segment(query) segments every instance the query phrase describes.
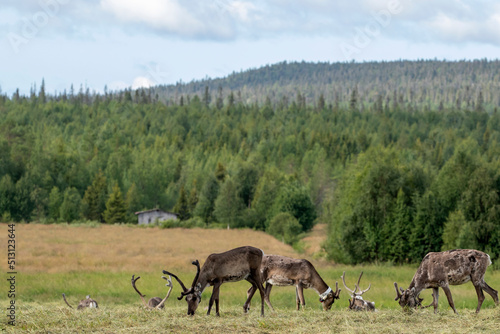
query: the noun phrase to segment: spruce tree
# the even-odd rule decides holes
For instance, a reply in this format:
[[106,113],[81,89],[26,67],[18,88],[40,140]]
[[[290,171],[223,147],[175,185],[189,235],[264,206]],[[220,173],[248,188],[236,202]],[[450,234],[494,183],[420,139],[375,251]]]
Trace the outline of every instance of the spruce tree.
[[65,190],[64,194],[63,201],[60,207],[60,219],[64,222],[71,222],[80,218],[81,212],[81,198],[76,188],[70,187]]
[[216,107],[219,111],[220,110],[222,109],[224,104],[223,101],[223,95],[222,86],[219,85],[218,90],[216,101]]
[[62,196],[60,192],[58,187],[54,186],[51,191],[49,195],[48,212],[49,218],[55,221],[59,220],[60,214],[60,207],[62,203]]
[[218,163],[215,172],[215,176],[218,182],[224,182],[224,180],[226,176],[226,170],[223,164],[219,162]]
[[202,102],[203,102],[206,107],[208,107],[210,103],[211,99],[211,97],[209,91],[209,87],[207,86],[205,86],[205,89]]
[[195,209],[199,199],[198,200],[198,195],[196,187],[196,181],[195,181],[192,189],[190,192],[189,198],[188,199],[188,203],[190,214],[193,215]]
[[210,177],[206,182],[203,187],[199,200],[194,211],[194,215],[202,218],[205,222],[207,224],[215,220],[214,214],[213,214],[215,202],[219,192],[219,184],[215,177]]
[[173,209],[176,214],[177,214],[179,219],[182,221],[189,219],[191,216],[188,202],[184,186],[181,186],[179,197],[177,202]]
[[238,195],[237,187],[233,180],[229,178],[221,187],[219,194],[214,204],[214,214],[218,222],[223,223],[228,226],[235,227],[242,227],[244,222],[242,220],[242,212],[245,206],[242,200]]
[[126,207],[125,202],[123,198],[122,193],[117,182],[113,187],[112,192],[106,204],[106,209],[104,213],[104,219],[106,223],[111,224],[118,223],[126,221]]
[[355,110],[357,108],[358,100],[358,88],[356,85],[351,92],[350,103],[349,102],[350,108],[351,110]]
[[135,183],[132,183],[132,184],[128,190],[125,199],[125,204],[128,211],[128,217],[127,221],[130,222],[137,222],[137,219],[134,213],[137,211],[141,210],[141,204],[140,206],[141,196]]
[[318,99],[318,110],[321,111],[325,108],[325,100],[324,95],[325,94],[321,93]]
[[87,219],[96,221],[103,222],[103,213],[106,209],[107,185],[106,178],[100,169],[94,178],[92,183],[87,189],[85,193],[83,198],[83,202],[85,207],[84,214]]

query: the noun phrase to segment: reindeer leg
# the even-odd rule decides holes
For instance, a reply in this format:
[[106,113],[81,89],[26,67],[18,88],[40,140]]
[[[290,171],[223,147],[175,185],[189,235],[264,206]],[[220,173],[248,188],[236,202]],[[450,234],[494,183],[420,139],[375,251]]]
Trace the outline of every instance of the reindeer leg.
[[[299,283],[297,286],[296,290],[297,292],[298,298],[300,301],[300,303],[302,306],[303,311],[305,308],[305,301],[303,293],[303,288],[301,284]],[[299,306],[298,304],[297,306]]]
[[432,288],[432,304],[430,305],[434,305],[434,314],[438,313],[437,312],[437,310],[439,299],[439,288]]
[[220,284],[217,290],[215,299],[216,309],[216,316],[218,317],[220,316],[219,309],[219,298],[220,288]]
[[427,308],[431,306],[434,306],[434,313],[437,313],[438,302],[439,294],[439,288],[433,288],[433,295],[432,293],[433,300],[429,305],[423,306],[423,308]]
[[247,279],[251,284],[256,286],[259,290],[261,297],[261,316],[264,316],[264,302],[266,302],[271,309],[273,309],[272,306],[269,301],[268,298],[267,294],[265,292],[264,288],[261,283],[256,281],[252,275],[250,275]]
[[245,303],[244,305],[243,303],[243,312],[248,313],[249,310],[250,312],[250,305],[252,302],[253,295],[255,294],[255,291],[257,291],[257,286],[253,284],[252,285],[248,290],[247,293],[247,299]]
[[484,302],[485,297],[481,287],[480,284],[474,284],[475,289],[478,297],[478,305],[476,311],[476,313],[479,313],[480,310],[483,302]]
[[433,298],[434,312],[436,315],[438,307],[439,293],[439,288],[433,288]]
[[253,285],[248,289],[247,294],[247,299],[243,307],[244,311],[244,313],[247,313],[249,311],[251,303],[251,300],[257,289],[257,287],[255,284],[251,284]]
[[270,309],[274,311],[274,310],[270,302],[270,295],[273,285],[269,283],[266,283],[265,288],[265,293],[266,303]]
[[265,290],[265,301],[269,308],[273,311],[274,311],[274,309],[270,302],[270,296],[271,290],[273,286],[272,284],[268,283],[266,283]]
[[296,307],[297,311],[300,310],[300,300],[298,290],[298,286],[296,286]]
[[492,288],[483,280],[481,283],[481,288],[485,291],[492,297],[494,301],[497,306],[499,305],[498,291],[497,291]]
[[448,285],[446,284],[447,285],[443,285],[442,288],[444,291],[448,300],[450,306],[457,315],[458,313],[455,307],[452,297],[451,292]]
[[214,283],[212,294],[211,297],[209,301],[208,312],[207,310],[207,315],[210,315],[211,309],[213,305],[215,299],[221,284],[218,280]]

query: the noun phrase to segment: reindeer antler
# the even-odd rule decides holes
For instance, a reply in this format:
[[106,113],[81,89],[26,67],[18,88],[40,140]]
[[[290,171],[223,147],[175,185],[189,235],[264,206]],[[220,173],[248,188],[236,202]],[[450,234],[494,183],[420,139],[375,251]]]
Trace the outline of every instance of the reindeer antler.
[[181,296],[177,298],[179,299],[177,300],[181,300],[185,295],[189,293],[191,289],[188,290],[183,283],[177,276],[172,273],[169,272],[165,270],[163,270],[163,274],[168,275],[175,278],[181,286],[183,290],[183,292],[181,292]]
[[74,308],[67,302],[66,298],[65,293],[62,293],[63,298],[66,304],[71,308]]
[[171,287],[173,287],[172,280],[171,281],[171,277],[169,274],[169,278],[164,277],[166,276],[161,276],[161,278],[167,280],[166,286]]
[[138,279],[140,279],[140,277],[139,275],[136,279],[135,277],[134,279],[135,275],[132,275],[131,283],[136,292],[142,297],[144,297],[146,296],[142,294],[137,288],[135,284]]
[[344,287],[352,294],[354,295],[356,294],[355,291],[357,290],[354,290],[354,291],[350,289],[346,286],[345,279],[345,271],[344,271],[342,276],[341,276]]
[[139,275],[136,279],[135,277],[134,279],[135,275],[132,275],[131,283],[136,292],[139,294],[142,301],[145,307],[147,308],[147,304],[144,299],[145,295],[144,295],[137,289],[136,284],[135,284],[138,279],[140,279],[140,277]]
[[[185,296],[193,292],[195,288],[195,285],[199,277],[200,271],[200,267],[199,262],[200,261],[196,260],[191,263],[197,267],[197,272],[194,279],[192,284],[190,288],[185,290],[184,292],[181,292],[181,296],[177,298],[180,300]],[[165,274],[165,271],[164,272]],[[175,276],[174,277],[175,279]]]
[[340,296],[341,289],[338,288],[338,283],[337,280],[335,284],[336,286],[336,290],[334,294],[334,298],[336,299],[339,299],[339,294]]
[[200,271],[200,265],[198,260],[196,260],[191,263],[197,267],[197,272],[194,279],[192,285],[193,290],[194,288],[196,283],[199,277]]
[[[402,294],[401,293],[398,289],[398,286],[396,282],[394,282],[394,286],[397,294],[397,297],[395,299],[396,301],[401,298]],[[401,291],[404,292],[404,291],[401,287]]]
[[164,276],[161,277],[166,280],[167,280],[167,282],[166,286],[170,287],[170,288],[165,298],[154,308],[159,309],[163,306],[163,305],[165,302],[169,297],[171,293],[173,286],[170,274],[168,279]]
[[370,283],[368,288],[365,290],[361,290],[359,287],[360,281],[363,274],[363,273],[362,271],[359,277],[358,282],[355,286],[356,287],[355,292],[358,289],[361,291],[355,295],[360,296],[366,292],[371,288],[371,283]]

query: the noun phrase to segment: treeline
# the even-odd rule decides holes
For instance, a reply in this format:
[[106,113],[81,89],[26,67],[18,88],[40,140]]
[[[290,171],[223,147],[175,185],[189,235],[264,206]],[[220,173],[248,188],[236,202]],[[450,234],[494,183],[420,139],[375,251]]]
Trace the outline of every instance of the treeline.
[[309,105],[319,104],[321,95],[325,104],[344,108],[350,106],[354,94],[357,99],[356,109],[363,111],[374,103],[398,106],[405,110],[419,109],[440,110],[448,109],[467,110],[485,109],[489,113],[500,106],[500,60],[444,61],[433,60],[351,63],[326,63],[284,62],[239,72],[235,72],[223,78],[198,80],[187,83],[180,82],[175,85],[166,85],[155,87],[154,92],[164,103],[179,103],[180,96],[193,95],[203,96],[207,89],[213,97],[218,96],[220,91],[225,98],[232,91],[237,93],[236,98],[243,102],[263,104],[268,97],[274,107],[294,101]]
[[413,107],[382,101],[374,102],[360,112],[356,95],[346,107],[323,103],[321,95],[314,104],[303,104],[301,98],[275,106],[268,98],[262,105],[238,101],[233,92],[209,102],[207,96],[181,96],[178,103],[165,104],[157,100],[150,89],[101,95],[84,92],[47,96],[43,85],[29,96],[0,96],[0,215],[3,221],[71,222],[84,219],[105,222],[136,222],[134,212],[157,207],[177,212],[186,225],[245,227],[263,230],[291,244],[297,241],[301,233],[310,230],[315,222],[329,223],[329,235],[325,248],[330,258],[340,262],[353,263],[380,261],[418,262],[426,252],[459,247],[471,247],[485,250],[494,258],[499,257],[500,209],[500,114],[496,111],[457,109],[429,110],[424,104]]

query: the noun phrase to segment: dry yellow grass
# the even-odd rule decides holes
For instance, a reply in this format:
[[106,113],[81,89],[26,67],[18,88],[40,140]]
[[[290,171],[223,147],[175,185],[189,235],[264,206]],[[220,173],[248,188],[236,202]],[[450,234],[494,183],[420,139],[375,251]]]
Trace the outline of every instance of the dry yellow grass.
[[308,256],[318,259],[326,255],[322,249],[322,244],[326,239],[328,231],[326,230],[328,229],[327,224],[318,224],[313,227],[312,231],[302,240],[304,247],[304,253]]
[[[250,245],[263,249],[266,254],[279,254],[289,256],[298,256],[291,247],[262,232],[250,230],[170,229],[132,227],[128,226],[111,226],[103,225],[99,227],[60,225],[16,224],[16,247],[17,271],[24,273],[55,273],[100,271],[113,272],[147,272],[160,271],[167,266],[172,270],[190,270],[192,260],[197,259],[202,263],[209,254],[225,251],[240,246]],[[0,224],[0,230],[5,232],[0,234],[0,244],[5,245],[7,240],[7,224]],[[1,267],[5,272],[7,268],[6,261],[1,261]]]

